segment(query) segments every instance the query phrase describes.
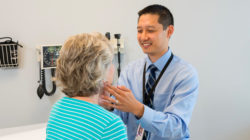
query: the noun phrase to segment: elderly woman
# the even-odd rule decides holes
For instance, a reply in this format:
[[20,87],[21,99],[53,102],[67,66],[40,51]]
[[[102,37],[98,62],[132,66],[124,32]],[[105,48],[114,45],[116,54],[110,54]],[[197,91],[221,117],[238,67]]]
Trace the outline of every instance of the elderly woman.
[[100,106],[98,104],[99,95],[103,93],[104,81],[112,82],[113,78],[114,68],[112,64],[113,54],[113,49],[106,38],[106,37],[98,33],[93,33],[91,34],[80,34],[69,38],[61,49],[60,51],[60,55],[57,61],[56,75],[55,79],[58,85],[61,86],[62,91],[66,96],[55,103],[51,111],[46,131],[46,135],[47,139],[108,139],[115,139],[119,140],[123,139],[127,139],[126,129],[123,123],[119,117],[109,112]]

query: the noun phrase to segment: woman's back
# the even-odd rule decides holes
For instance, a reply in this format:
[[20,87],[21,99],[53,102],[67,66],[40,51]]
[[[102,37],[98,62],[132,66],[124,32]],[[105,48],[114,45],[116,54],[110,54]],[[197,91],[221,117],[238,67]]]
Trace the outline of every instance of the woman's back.
[[109,112],[98,105],[72,98],[64,97],[56,103],[53,107],[50,115],[46,132],[47,136],[47,139],[115,139],[119,140],[123,139],[127,139],[126,130],[124,125],[120,118],[114,114]]

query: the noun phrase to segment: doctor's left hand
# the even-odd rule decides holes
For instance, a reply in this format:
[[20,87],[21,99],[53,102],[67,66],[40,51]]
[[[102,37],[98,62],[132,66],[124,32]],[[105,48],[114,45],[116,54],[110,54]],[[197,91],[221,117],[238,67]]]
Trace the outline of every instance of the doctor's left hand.
[[115,97],[115,99],[106,96],[103,98],[111,102],[109,105],[110,106],[124,112],[130,112],[132,113],[139,118],[141,118],[144,112],[144,105],[135,99],[135,98],[133,94],[129,89],[124,86],[118,86],[116,87],[109,84],[107,85],[105,85],[105,90]]

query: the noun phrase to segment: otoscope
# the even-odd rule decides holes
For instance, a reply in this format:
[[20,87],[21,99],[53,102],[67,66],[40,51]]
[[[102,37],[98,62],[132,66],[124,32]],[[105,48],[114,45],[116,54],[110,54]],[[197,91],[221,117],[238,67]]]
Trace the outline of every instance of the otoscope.
[[120,70],[121,72],[120,67],[120,40],[121,34],[114,34],[114,35],[117,40],[117,46],[118,60],[118,69],[117,67],[118,74],[118,78],[120,75]]

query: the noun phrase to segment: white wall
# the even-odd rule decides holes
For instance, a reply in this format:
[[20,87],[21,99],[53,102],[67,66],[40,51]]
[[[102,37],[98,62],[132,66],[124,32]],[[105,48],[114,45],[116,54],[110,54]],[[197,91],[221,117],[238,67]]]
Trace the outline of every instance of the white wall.
[[250,1],[246,0],[219,0],[202,1],[196,0],[182,1],[178,0],[158,1],[153,0],[149,1],[141,0],[107,0],[103,1],[97,0],[73,0],[69,1],[55,0],[12,0],[2,1],[0,11],[0,37],[9,36],[18,41],[25,47],[20,50],[20,68],[12,70],[0,70],[0,128],[4,128],[9,127],[42,122],[46,122],[51,106],[61,95],[58,91],[53,97],[44,97],[41,101],[36,94],[36,90],[38,85],[39,73],[35,47],[42,44],[62,43],[70,36],[79,33],[97,31],[104,33],[108,31],[112,33],[121,33],[125,41],[126,50],[123,60],[124,64],[143,56],[136,39],[136,35],[137,11],[154,2],[163,4],[170,8],[174,15],[175,19],[175,32],[171,41],[171,47],[175,54],[178,55],[192,64],[196,67],[199,73],[200,85],[200,91],[198,100],[195,108],[190,126],[191,136],[191,140],[233,140],[238,139],[245,140],[250,139],[250,72],[250,8],[249,10]]

